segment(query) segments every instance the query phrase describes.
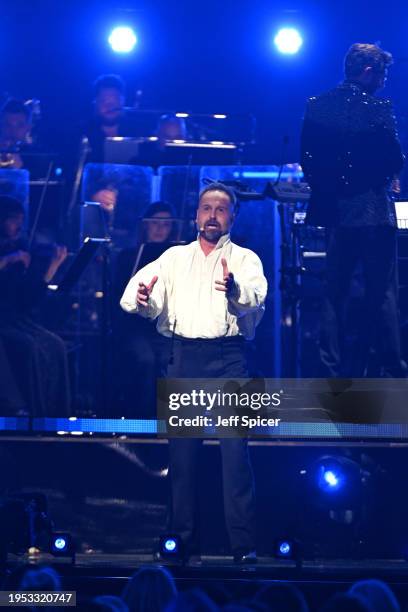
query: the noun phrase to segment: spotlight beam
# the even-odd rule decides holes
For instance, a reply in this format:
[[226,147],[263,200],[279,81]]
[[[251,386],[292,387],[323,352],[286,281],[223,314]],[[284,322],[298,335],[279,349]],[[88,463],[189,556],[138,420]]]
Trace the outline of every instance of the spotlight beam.
[[286,27],[279,30],[274,38],[274,42],[275,46],[280,53],[286,55],[293,55],[299,52],[300,49],[303,44],[303,40],[298,30],[290,27]]
[[109,44],[114,52],[123,54],[130,53],[134,48],[137,44],[138,40],[136,35],[134,31],[131,27],[127,26],[118,26],[113,29],[108,39]]

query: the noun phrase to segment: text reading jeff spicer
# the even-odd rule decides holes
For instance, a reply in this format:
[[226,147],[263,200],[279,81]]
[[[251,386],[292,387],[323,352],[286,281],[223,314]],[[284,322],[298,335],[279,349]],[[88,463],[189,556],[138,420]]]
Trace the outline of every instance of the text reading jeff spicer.
[[[189,392],[177,393],[170,393],[168,399],[168,410],[175,412],[194,407],[205,411],[206,414],[200,414],[190,417],[182,416],[178,413],[169,415],[168,420],[169,427],[214,427],[219,428],[244,427],[248,429],[260,427],[277,427],[282,420],[278,418],[272,418],[255,414],[256,412],[279,407],[281,403],[281,396],[280,392],[268,393],[223,392],[219,389],[215,392],[194,389]],[[214,412],[223,408],[251,410],[253,414],[230,414],[226,416]]]

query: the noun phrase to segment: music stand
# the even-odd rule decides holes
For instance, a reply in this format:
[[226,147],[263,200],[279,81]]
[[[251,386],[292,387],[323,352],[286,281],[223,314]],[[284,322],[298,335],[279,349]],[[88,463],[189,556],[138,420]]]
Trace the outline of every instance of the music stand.
[[144,267],[150,263],[156,260],[167,250],[171,247],[185,244],[185,241],[175,241],[171,242],[164,242],[158,243],[150,242],[142,243],[138,249],[134,265],[132,271],[131,277],[133,277],[136,272]]
[[138,157],[140,144],[147,140],[143,138],[123,137],[106,137],[104,143],[104,162],[114,164],[128,164],[133,162]]
[[[85,202],[81,207],[80,230],[81,246],[74,260],[61,282],[56,288],[60,292],[68,292],[73,288],[95,256],[100,248],[102,252],[102,305],[99,330],[101,345],[101,359],[100,370],[102,391],[100,408],[103,416],[106,416],[110,397],[110,357],[111,353],[110,340],[111,336],[110,317],[110,250],[111,240],[106,229],[106,217],[105,213],[99,204],[94,202]],[[81,334],[79,328],[77,333]],[[81,295],[81,288],[78,293]],[[81,296],[78,301],[81,302]]]
[[80,249],[71,265],[66,272],[62,280],[56,288],[59,292],[69,292],[79,280],[85,270],[92,260],[100,246],[110,242],[110,238],[92,238],[86,237]]
[[109,235],[106,223],[106,219],[107,215],[98,202],[89,201],[85,201],[80,208],[80,238],[82,242],[85,242],[86,238],[99,239],[106,239]]

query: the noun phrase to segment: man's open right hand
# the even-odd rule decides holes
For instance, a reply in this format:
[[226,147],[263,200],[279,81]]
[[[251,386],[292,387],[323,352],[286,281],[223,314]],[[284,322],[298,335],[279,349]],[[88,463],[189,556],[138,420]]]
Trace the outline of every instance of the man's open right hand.
[[158,279],[158,276],[154,276],[149,284],[145,285],[144,283],[140,282],[137,294],[137,304],[140,306],[145,307],[148,305],[148,301],[155,285]]

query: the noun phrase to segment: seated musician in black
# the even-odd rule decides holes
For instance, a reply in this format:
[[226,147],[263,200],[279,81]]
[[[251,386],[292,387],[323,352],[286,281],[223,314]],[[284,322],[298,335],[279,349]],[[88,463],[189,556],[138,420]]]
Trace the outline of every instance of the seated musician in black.
[[21,203],[13,198],[6,196],[0,196],[0,342],[2,346],[2,353],[8,363],[8,372],[14,377],[12,386],[10,374],[6,380],[0,372],[2,390],[1,396],[3,403],[0,410],[3,414],[10,409],[11,401],[7,401],[8,392],[4,385],[9,385],[9,394],[16,395],[15,384],[24,404],[21,409],[33,416],[69,416],[70,397],[66,348],[62,340],[57,336],[35,322],[33,315],[33,310],[45,295],[49,283],[68,254],[65,247],[56,247],[54,252],[44,271],[39,273],[32,264],[31,257],[22,234],[25,212]]
[[0,111],[0,147],[1,151],[0,162],[0,167],[6,169],[19,169],[26,167],[23,156],[22,151],[30,147],[30,134],[32,126],[30,109],[22,102],[14,99],[8,99]]
[[5,103],[0,110],[0,169],[25,169],[29,171],[31,180],[43,178],[47,175],[52,154],[44,149],[44,134],[39,135],[33,128],[33,120],[31,108],[21,100],[10,98]]

